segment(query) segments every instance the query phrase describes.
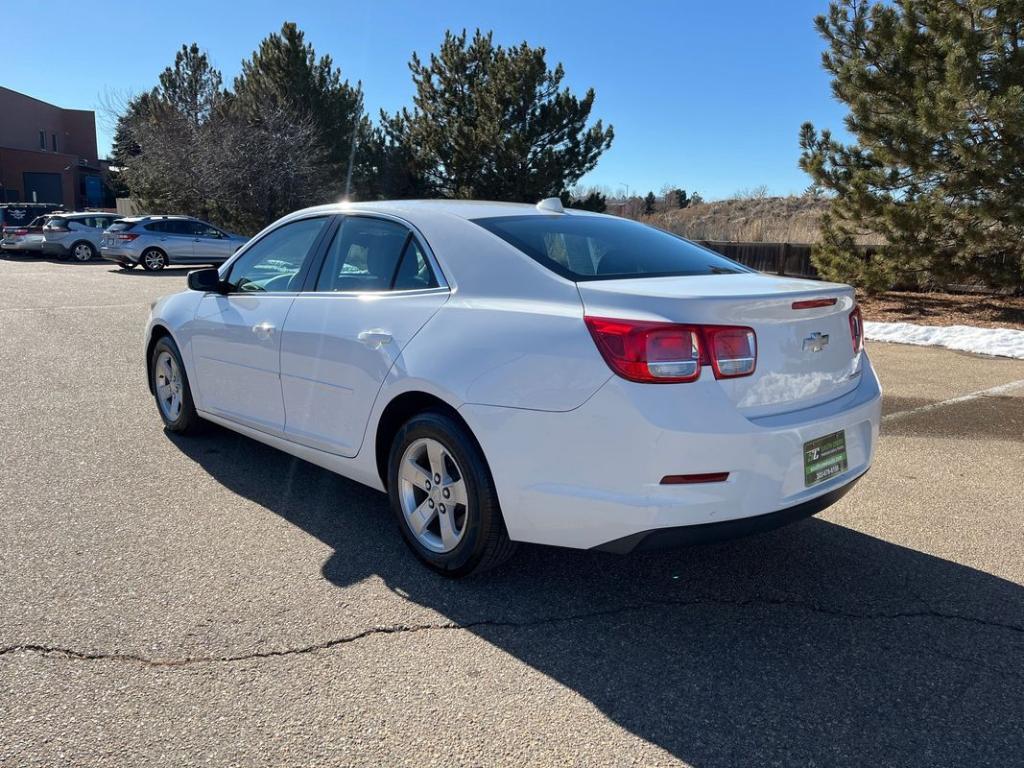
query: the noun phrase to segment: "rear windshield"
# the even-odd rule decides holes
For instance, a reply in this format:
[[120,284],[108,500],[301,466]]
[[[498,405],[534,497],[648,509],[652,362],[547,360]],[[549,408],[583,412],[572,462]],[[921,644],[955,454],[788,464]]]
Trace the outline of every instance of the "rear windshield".
[[110,225],[107,231],[113,232],[130,230],[134,226],[135,222],[121,220],[117,220]]
[[666,232],[634,221],[614,217],[570,215],[539,215],[512,216],[475,219],[474,223],[493,233],[551,270],[573,281],[582,281],[634,277],[685,276],[750,272],[747,268],[698,245]]

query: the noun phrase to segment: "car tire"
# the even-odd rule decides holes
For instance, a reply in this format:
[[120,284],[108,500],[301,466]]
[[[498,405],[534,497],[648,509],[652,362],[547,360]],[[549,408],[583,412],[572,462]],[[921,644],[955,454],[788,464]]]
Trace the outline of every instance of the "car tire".
[[509,539],[492,477],[480,447],[464,427],[449,416],[439,411],[427,411],[413,417],[401,428],[391,444],[388,467],[388,487],[391,506],[404,540],[418,558],[430,568],[446,576],[455,578],[485,571],[500,565],[514,553],[516,545]]
[[186,372],[178,349],[172,338],[165,336],[154,345],[149,362],[150,385],[157,405],[158,411],[168,431],[180,434],[193,434],[201,430],[203,423],[195,408]]
[[80,241],[73,244],[69,251],[70,255],[75,261],[82,262],[87,262],[93,260],[97,255],[95,247],[87,241]]
[[168,265],[168,260],[166,254],[162,251],[156,248],[150,248],[143,252],[140,258],[140,263],[144,270],[152,272],[161,270]]

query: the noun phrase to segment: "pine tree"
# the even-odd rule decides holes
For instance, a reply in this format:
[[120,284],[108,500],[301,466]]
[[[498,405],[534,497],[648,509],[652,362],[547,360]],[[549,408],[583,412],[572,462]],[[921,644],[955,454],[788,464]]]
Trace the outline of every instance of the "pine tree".
[[356,189],[365,184],[371,172],[367,166],[368,152],[361,152],[359,147],[371,148],[373,139],[371,125],[365,114],[361,84],[351,85],[334,65],[330,55],[318,57],[312,45],[305,42],[305,35],[293,22],[285,22],[280,32],[268,35],[249,59],[242,62],[242,72],[234,81],[235,105],[252,123],[259,123],[261,114],[272,109],[286,110],[298,121],[311,120],[316,128],[327,165],[328,188],[320,191],[324,201],[334,198],[345,191],[351,160],[353,180]]
[[651,215],[655,212],[657,199],[653,191],[649,191],[645,197],[643,211],[644,215]]
[[[830,46],[823,56],[824,67],[832,76],[832,92],[851,109],[845,125],[857,142],[849,146],[807,123],[800,129],[801,165],[816,184],[832,194],[814,261],[823,275],[878,289],[910,279],[942,282],[976,275],[992,285],[1024,286],[1024,5],[1018,0],[893,0],[889,2],[835,0],[815,24]],[[867,232],[880,236],[887,244],[869,260],[857,248],[857,238]]]
[[671,193],[672,196],[678,209],[685,209],[690,204],[690,200],[687,195],[686,191],[680,188],[674,188]]
[[421,179],[434,193],[443,196],[533,202],[568,189],[595,166],[600,155],[610,146],[613,136],[612,127],[604,128],[600,120],[587,127],[595,96],[591,88],[581,100],[560,85],[565,75],[560,63],[552,70],[547,67],[544,48],[532,48],[525,43],[508,49],[494,44],[492,33],[477,32],[472,39],[447,32],[441,47],[425,64],[415,53],[409,64],[415,86],[414,107],[390,116],[382,112],[382,123],[387,137],[411,158],[410,177]]

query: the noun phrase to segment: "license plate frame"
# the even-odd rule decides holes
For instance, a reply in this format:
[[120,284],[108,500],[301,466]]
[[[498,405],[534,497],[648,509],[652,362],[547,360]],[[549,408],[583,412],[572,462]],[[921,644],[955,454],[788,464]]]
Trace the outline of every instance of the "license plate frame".
[[803,459],[805,487],[812,487],[844,473],[848,468],[848,459],[845,436],[845,430],[839,430],[803,443]]

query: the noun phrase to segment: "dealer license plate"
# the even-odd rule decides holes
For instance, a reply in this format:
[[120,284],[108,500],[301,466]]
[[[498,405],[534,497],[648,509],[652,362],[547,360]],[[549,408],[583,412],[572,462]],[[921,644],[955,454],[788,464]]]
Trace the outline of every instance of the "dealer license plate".
[[840,431],[806,442],[803,447],[804,463],[805,486],[809,487],[825,481],[846,471],[848,467],[845,437],[844,431]]

